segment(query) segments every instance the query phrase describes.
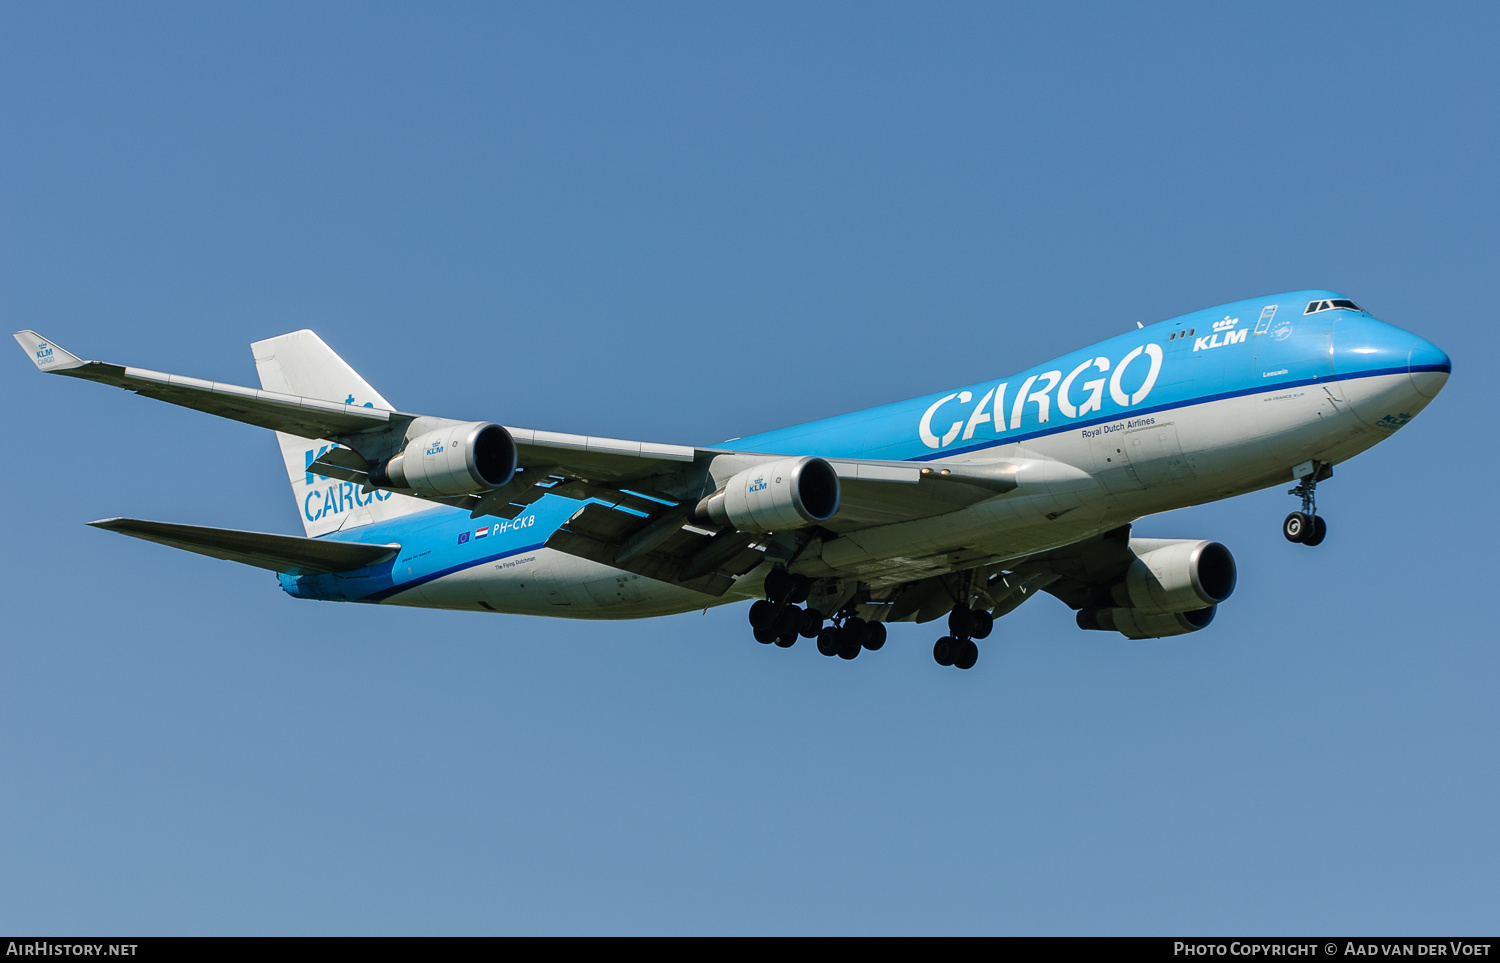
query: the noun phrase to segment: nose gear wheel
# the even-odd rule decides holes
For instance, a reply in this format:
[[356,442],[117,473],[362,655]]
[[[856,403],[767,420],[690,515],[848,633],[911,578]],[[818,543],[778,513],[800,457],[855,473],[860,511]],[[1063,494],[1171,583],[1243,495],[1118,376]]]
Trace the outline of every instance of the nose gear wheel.
[[1300,497],[1302,504],[1301,510],[1289,514],[1283,521],[1282,534],[1290,542],[1313,546],[1320,544],[1326,538],[1327,526],[1324,517],[1317,514],[1315,496],[1317,481],[1331,477],[1332,465],[1315,461],[1306,464],[1310,471],[1299,476],[1297,485],[1287,492]]

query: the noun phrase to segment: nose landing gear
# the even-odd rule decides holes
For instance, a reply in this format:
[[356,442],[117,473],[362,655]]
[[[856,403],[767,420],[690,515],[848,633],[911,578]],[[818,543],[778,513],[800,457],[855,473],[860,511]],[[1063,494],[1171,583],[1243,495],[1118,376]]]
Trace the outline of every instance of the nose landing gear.
[[1327,526],[1324,517],[1317,514],[1315,502],[1315,491],[1317,482],[1332,476],[1332,466],[1328,463],[1309,461],[1293,469],[1294,477],[1298,478],[1298,484],[1287,492],[1301,497],[1302,503],[1301,511],[1291,513],[1283,521],[1282,532],[1287,541],[1312,546],[1320,544],[1326,536]]

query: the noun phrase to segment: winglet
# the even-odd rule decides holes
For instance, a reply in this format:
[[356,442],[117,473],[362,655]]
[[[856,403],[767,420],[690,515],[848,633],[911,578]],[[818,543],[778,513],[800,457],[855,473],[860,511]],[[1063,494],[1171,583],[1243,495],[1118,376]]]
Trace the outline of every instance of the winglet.
[[51,372],[83,366],[86,362],[78,358],[62,348],[44,339],[34,331],[25,330],[13,333],[14,338],[28,353],[37,367],[44,372]]

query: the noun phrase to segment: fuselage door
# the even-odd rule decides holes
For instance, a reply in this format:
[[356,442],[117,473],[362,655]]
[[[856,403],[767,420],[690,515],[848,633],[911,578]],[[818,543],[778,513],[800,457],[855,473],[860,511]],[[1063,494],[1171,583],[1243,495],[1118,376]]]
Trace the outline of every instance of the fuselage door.
[[[1094,473],[1106,490],[1116,494],[1140,490],[1141,484],[1132,465],[1124,431],[1110,432],[1089,437],[1089,444],[1094,463]],[[1100,427],[1106,429],[1112,426],[1106,425]]]

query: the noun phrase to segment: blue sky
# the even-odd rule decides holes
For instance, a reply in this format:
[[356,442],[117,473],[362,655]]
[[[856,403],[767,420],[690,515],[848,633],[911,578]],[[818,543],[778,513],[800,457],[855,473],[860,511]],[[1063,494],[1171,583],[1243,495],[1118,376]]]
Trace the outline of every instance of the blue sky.
[[1219,538],[1237,554],[1240,586],[1206,632],[1144,644],[1079,631],[1059,601],[1036,599],[1001,621],[971,673],[934,666],[931,627],[897,627],[884,650],[849,663],[753,643],[742,606],[639,623],[583,623],[292,601],[269,574],[86,529],[85,520],[116,515],[296,533],[296,514],[270,433],[35,372],[19,348],[0,361],[0,406],[11,423],[0,567],[0,929],[59,933],[1494,933],[1500,915],[1493,497],[1497,130],[1494,5],[957,5],[916,5],[6,5],[0,22],[0,311],[84,356],[253,385],[249,341],[311,326],[400,408],[542,428],[682,443],[710,442],[1003,375],[1146,322],[1265,292],[1327,286],[1444,347],[1454,379],[1424,415],[1319,488],[1330,539],[1316,551],[1284,542],[1278,524],[1295,500],[1276,490],[1140,521],[1139,534]]

